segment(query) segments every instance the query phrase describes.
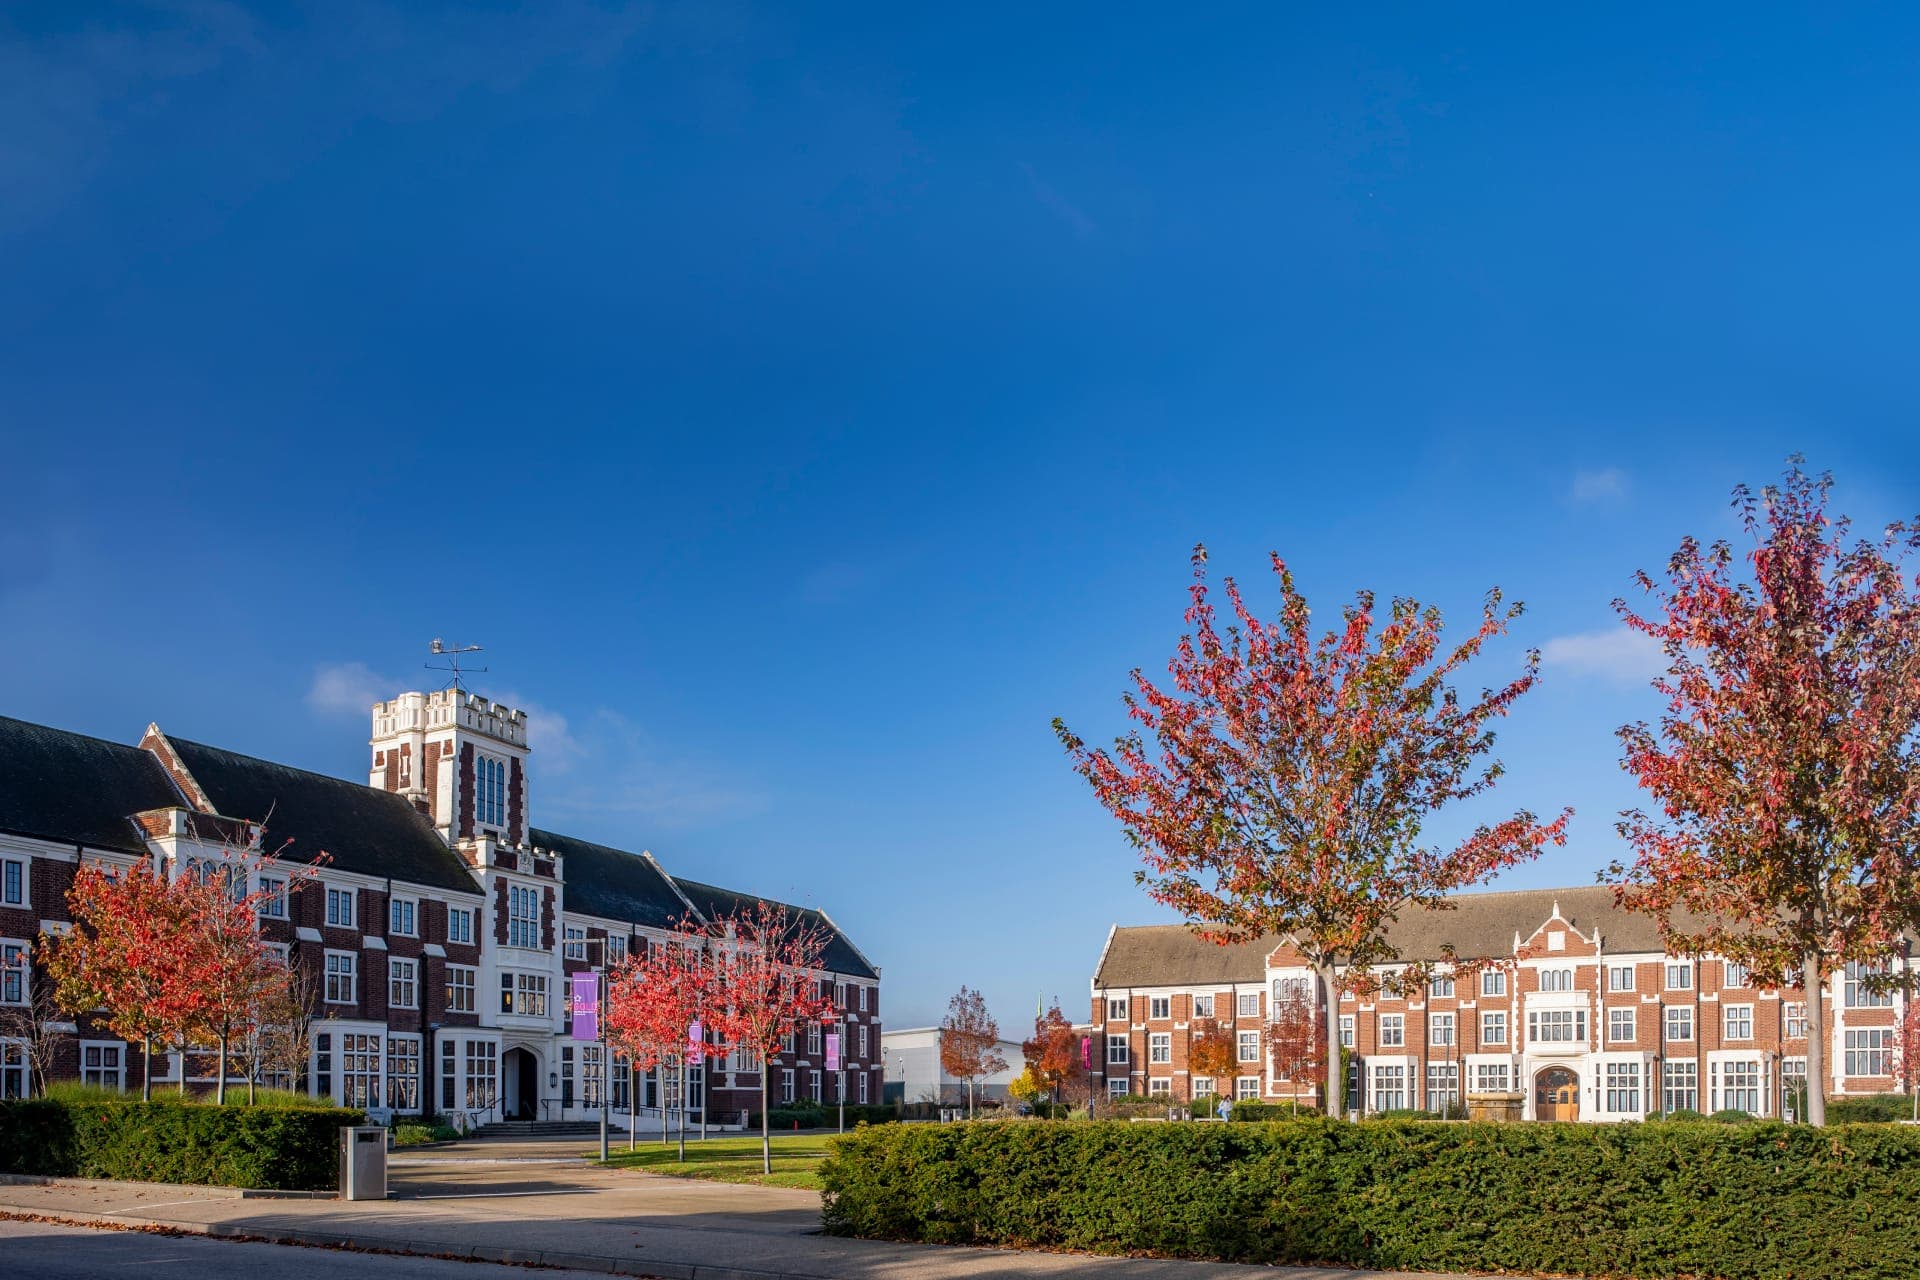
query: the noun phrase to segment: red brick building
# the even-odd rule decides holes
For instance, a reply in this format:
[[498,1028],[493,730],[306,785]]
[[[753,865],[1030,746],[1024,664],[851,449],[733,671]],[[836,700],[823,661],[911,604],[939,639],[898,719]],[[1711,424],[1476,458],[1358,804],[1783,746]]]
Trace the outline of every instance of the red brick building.
[[[711,922],[757,899],[669,874],[655,859],[533,827],[525,714],[459,689],[408,694],[374,707],[370,785],[319,775],[149,730],[134,747],[0,717],[0,1097],[29,1093],[37,1075],[137,1090],[143,1071],[140,1053],[89,1019],[59,1012],[26,961],[37,934],[67,927],[66,893],[80,863],[149,864],[172,875],[195,859],[218,858],[265,828],[263,887],[277,889],[260,929],[302,975],[313,1006],[305,1061],[274,1082],[349,1104],[466,1121],[592,1119],[604,1094],[621,1124],[635,1101],[643,1128],[657,1124],[661,1104],[677,1112],[682,1081],[643,1075],[635,1100],[622,1062],[607,1071],[599,1046],[566,1036],[566,974],[599,968],[670,937],[680,921]],[[840,1031],[847,1101],[880,1098],[880,972],[821,910],[793,907],[829,939],[818,981],[838,996],[832,1028],[816,1027],[771,1065],[773,1089],[834,1101],[842,1077],[824,1072],[823,1032]],[[720,1058],[683,1082],[690,1108],[724,1122],[759,1106],[760,1064]],[[216,1059],[208,1053],[156,1055],[155,1082],[211,1085]],[[313,875],[277,875],[278,867],[324,854]]]
[[[1396,925],[1393,940],[1402,961],[1437,966],[1435,978],[1412,991],[1334,992],[1349,1063],[1348,1106],[1369,1111],[1446,1108],[1474,1095],[1511,1098],[1523,1118],[1615,1120],[1680,1109],[1780,1116],[1806,1073],[1806,991],[1758,989],[1739,966],[1719,958],[1667,956],[1649,918],[1616,908],[1610,887],[1458,894],[1450,911],[1414,911]],[[1234,1037],[1240,1070],[1224,1083],[1237,1097],[1279,1100],[1318,1092],[1283,1078],[1274,1063],[1268,1024],[1276,1001],[1298,991],[1323,1019],[1328,997],[1296,949],[1281,938],[1223,948],[1201,941],[1182,926],[1114,927],[1091,980],[1095,1087],[1110,1093],[1189,1098],[1221,1090],[1221,1081],[1192,1078],[1186,1056],[1204,1021],[1223,1023]],[[1905,997],[1869,991],[1858,965],[1832,976],[1823,994],[1829,1097],[1894,1090],[1895,1036]],[[1442,963],[1448,951],[1483,962],[1478,972],[1453,976]],[[1886,961],[1895,974],[1911,971],[1905,952]]]

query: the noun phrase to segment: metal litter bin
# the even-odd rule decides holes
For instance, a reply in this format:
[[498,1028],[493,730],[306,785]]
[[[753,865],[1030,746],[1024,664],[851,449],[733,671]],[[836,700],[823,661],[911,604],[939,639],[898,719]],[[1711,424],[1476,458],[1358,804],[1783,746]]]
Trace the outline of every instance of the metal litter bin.
[[386,1196],[387,1130],[377,1126],[340,1128],[340,1162],[339,1193],[342,1200],[384,1200]]

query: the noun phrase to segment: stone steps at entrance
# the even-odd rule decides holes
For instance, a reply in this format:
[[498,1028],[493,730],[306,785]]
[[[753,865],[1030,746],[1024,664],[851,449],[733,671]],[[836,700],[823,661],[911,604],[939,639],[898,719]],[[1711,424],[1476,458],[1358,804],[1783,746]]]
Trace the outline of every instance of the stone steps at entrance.
[[478,1136],[488,1138],[528,1137],[533,1138],[549,1138],[597,1135],[599,1130],[598,1121],[503,1121],[482,1125],[476,1132]]

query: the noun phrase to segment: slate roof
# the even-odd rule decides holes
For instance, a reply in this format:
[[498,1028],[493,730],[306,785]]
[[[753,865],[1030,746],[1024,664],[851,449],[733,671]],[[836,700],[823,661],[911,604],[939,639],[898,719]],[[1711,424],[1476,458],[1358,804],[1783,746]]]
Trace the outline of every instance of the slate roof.
[[182,805],[182,798],[162,765],[149,753],[138,748],[0,716],[0,831],[98,849],[143,854],[149,850],[128,819],[145,810]]
[[290,859],[309,863],[322,852],[341,870],[478,896],[481,890],[464,862],[445,844],[426,819],[402,796],[361,784],[306,771],[163,734],[184,767],[220,816],[266,823],[265,851]]
[[836,974],[878,980],[879,974],[831,919],[818,910],[757,897],[673,876],[673,881],[701,914],[709,920],[734,914],[766,901],[783,908],[797,919],[826,931],[828,941],[823,954],[822,967]]
[[689,908],[665,873],[649,857],[540,829],[531,830],[532,844],[563,856],[567,909],[640,926],[669,929],[688,914]]
[[[1605,885],[1507,891],[1452,895],[1449,909],[1410,910],[1390,927],[1388,936],[1402,960],[1439,961],[1449,943],[1458,955],[1472,959],[1511,955],[1516,930],[1524,941],[1552,916],[1556,903],[1564,920],[1590,938],[1597,927],[1605,950],[1612,953],[1659,953],[1662,949],[1657,925],[1648,915],[1615,907],[1613,890]],[[1095,985],[1119,987],[1263,981],[1265,957],[1281,942],[1278,936],[1224,947],[1201,940],[1184,925],[1117,927],[1099,964]]]

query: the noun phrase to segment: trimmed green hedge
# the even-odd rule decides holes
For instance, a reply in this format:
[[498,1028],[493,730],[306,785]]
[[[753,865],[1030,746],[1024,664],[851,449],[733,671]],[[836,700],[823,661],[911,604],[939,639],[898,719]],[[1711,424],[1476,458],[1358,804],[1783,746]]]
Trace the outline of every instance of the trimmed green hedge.
[[255,1189],[318,1190],[335,1188],[338,1174],[338,1128],[366,1123],[362,1111],[301,1107],[219,1107],[172,1101],[67,1101],[43,1098],[0,1102],[0,1169],[11,1173],[230,1186]]
[[836,1141],[821,1168],[826,1229],[836,1234],[945,1243],[1043,1246],[1251,1262],[1440,1270],[1554,1273],[1661,1280],[1693,1276],[1748,1280],[1910,1280],[1920,1251],[1920,1132],[1892,1127],[1813,1128],[1772,1123],[1534,1124],[1387,1122],[1360,1124],[1306,1119],[1285,1124],[896,1126],[864,1129]]
[[1915,1118],[1914,1098],[1907,1094],[1883,1094],[1843,1098],[1828,1098],[1826,1106],[1828,1124],[1851,1123],[1884,1123],[1910,1121]]

